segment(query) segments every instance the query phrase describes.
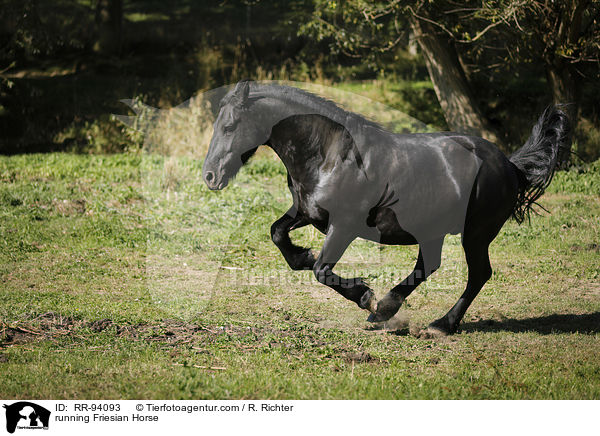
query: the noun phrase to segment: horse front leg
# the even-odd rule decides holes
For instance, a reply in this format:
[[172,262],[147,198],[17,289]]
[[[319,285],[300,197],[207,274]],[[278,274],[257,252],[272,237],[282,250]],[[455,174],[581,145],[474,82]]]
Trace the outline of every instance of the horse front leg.
[[361,308],[374,312],[377,304],[374,293],[364,282],[361,278],[343,278],[334,273],[333,269],[349,245],[356,238],[353,234],[344,229],[330,225],[322,250],[314,266],[313,271],[317,280],[321,283],[333,289],[347,299],[353,301]]
[[399,284],[393,288],[378,302],[376,311],[369,316],[367,322],[381,322],[386,321],[393,317],[398,311],[405,300],[414,290],[418,286],[440,267],[441,259],[441,251],[443,243],[443,239],[420,243],[418,258],[415,266],[412,272]]
[[315,258],[312,252],[309,248],[304,248],[293,244],[289,236],[290,231],[304,226],[308,224],[304,217],[297,213],[295,208],[291,208],[280,218],[271,225],[271,237],[274,244],[278,247],[284,258],[292,270],[312,270],[315,263]]

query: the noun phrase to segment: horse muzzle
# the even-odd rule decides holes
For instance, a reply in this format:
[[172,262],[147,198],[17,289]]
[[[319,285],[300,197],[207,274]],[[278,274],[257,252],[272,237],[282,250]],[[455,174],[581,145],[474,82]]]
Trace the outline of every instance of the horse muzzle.
[[228,178],[224,177],[224,171],[220,170],[213,171],[208,169],[203,169],[203,178],[207,186],[211,190],[220,190],[226,187],[228,183]]
[[211,190],[220,190],[226,187],[229,181],[225,180],[222,180],[222,178],[217,176],[213,171],[206,171],[204,175],[204,180],[207,186]]

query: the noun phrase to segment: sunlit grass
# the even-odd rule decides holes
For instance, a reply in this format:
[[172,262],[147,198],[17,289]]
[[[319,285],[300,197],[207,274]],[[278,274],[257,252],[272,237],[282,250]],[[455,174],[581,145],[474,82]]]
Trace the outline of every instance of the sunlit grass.
[[[444,341],[418,340],[406,330],[399,335],[365,329],[366,313],[315,281],[311,272],[291,272],[269,238],[269,227],[292,203],[281,164],[263,154],[255,157],[224,192],[210,192],[201,181],[202,162],[188,157],[165,158],[141,153],[106,156],[55,154],[0,157],[0,335],[0,398],[599,398],[600,252],[600,199],[596,190],[598,164],[583,172],[559,173],[540,204],[549,210],[520,226],[510,220],[490,248],[494,274],[466,314],[460,333]],[[446,312],[463,291],[466,281],[466,267],[458,236],[446,238],[442,267],[409,298],[405,307],[413,332]],[[342,260],[340,271],[367,276],[379,297],[411,270],[416,257],[416,247],[383,247],[356,240]],[[294,241],[318,250],[324,237],[309,226],[292,234]]]

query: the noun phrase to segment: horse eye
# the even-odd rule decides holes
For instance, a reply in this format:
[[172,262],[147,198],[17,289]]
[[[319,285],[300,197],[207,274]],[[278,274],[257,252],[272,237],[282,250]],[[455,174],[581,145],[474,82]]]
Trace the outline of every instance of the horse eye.
[[234,131],[235,129],[235,125],[233,124],[229,124],[231,125],[226,125],[223,127],[223,131],[226,133],[229,133]]

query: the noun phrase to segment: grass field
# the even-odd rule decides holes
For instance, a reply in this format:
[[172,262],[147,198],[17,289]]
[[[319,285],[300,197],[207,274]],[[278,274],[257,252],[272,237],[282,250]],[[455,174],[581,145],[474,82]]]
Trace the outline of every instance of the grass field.
[[[415,291],[404,308],[411,326],[398,331],[372,330],[365,321],[368,314],[316,282],[310,272],[291,272],[269,238],[269,225],[291,205],[283,167],[264,153],[251,161],[230,187],[220,193],[209,192],[200,179],[202,163],[191,159],[124,154],[107,156],[48,154],[0,158],[0,398],[149,398],[426,399],[600,399],[600,162],[583,171],[559,172],[540,204],[551,212],[532,217],[529,224],[508,223],[490,248],[494,274],[467,313],[458,334],[439,340],[419,340],[412,334],[446,312],[464,290],[466,269],[459,237],[447,237],[441,269]],[[417,255],[416,247],[382,247],[356,240],[343,259],[339,270],[367,276],[379,297],[410,271]],[[291,237],[318,250],[323,237],[309,228],[296,231]]]

